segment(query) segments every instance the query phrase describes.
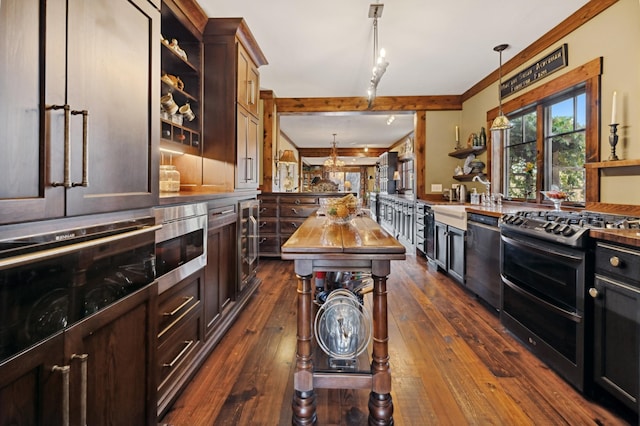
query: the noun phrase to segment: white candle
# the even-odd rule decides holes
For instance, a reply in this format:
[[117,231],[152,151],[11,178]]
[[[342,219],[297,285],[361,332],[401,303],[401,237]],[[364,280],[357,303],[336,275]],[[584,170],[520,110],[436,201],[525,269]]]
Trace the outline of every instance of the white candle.
[[459,142],[459,127],[457,126],[455,126],[455,138],[456,142]]
[[613,93],[612,107],[611,124],[615,124],[617,123],[616,118],[616,103],[617,93],[615,90]]

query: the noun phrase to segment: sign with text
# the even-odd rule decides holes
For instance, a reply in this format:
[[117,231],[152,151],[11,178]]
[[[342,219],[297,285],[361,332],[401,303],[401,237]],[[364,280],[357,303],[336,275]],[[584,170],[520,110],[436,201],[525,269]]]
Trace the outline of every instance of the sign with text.
[[537,81],[568,65],[568,44],[563,45],[545,57],[523,70],[518,72],[515,76],[508,80],[503,82],[500,88],[500,93],[501,99],[527,87]]

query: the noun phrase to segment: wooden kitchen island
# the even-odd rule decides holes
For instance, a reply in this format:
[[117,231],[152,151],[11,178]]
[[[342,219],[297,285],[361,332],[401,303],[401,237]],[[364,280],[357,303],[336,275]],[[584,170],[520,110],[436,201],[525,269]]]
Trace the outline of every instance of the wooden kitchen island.
[[[391,377],[388,348],[387,293],[386,283],[390,270],[390,260],[405,260],[405,247],[368,217],[357,217],[347,225],[330,224],[326,217],[313,215],[306,220],[281,248],[281,257],[285,260],[294,260],[295,271],[298,281],[296,370],[294,374],[293,425],[308,425],[317,423],[314,388],[353,389],[371,389],[369,401],[369,425],[393,425],[393,406],[391,396]],[[320,271],[354,271],[371,273],[373,280],[372,314],[373,328],[373,343],[370,369],[366,371],[348,371],[341,369],[334,371],[314,369],[314,347],[320,351],[315,344],[312,326],[313,321],[312,280],[314,273]]]

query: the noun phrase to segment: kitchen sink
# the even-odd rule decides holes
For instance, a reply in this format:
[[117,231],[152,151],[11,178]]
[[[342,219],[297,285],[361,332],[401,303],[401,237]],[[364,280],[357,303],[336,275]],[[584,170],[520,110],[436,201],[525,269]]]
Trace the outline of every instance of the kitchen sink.
[[462,230],[467,230],[467,219],[466,206],[462,204],[439,204],[433,206],[434,216],[435,221],[452,226]]

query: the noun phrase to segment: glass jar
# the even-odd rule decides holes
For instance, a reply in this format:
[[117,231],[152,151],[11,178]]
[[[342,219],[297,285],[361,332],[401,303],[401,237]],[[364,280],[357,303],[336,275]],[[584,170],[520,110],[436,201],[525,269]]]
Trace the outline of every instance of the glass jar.
[[159,178],[160,184],[160,192],[180,192],[180,173],[174,165],[160,165],[160,174]]

